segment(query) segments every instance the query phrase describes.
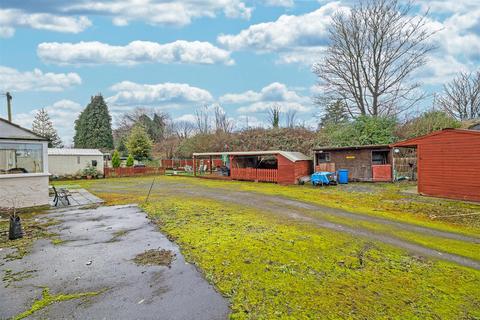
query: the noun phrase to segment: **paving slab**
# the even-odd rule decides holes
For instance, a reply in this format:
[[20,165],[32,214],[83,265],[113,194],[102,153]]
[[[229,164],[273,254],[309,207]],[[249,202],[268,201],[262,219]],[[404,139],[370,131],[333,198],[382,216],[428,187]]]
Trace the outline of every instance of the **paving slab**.
[[[96,296],[55,303],[33,314],[29,319],[166,319],[170,320],[191,319],[227,319],[229,314],[228,302],[204,278],[195,266],[186,262],[177,245],[167,239],[136,205],[129,206],[101,206],[93,209],[71,208],[52,210],[48,217],[58,219],[62,223],[52,227],[52,231],[58,233],[63,243],[55,245],[48,240],[40,240],[36,242],[31,253],[20,260],[5,262],[0,267],[3,277],[8,269],[14,272],[31,271],[31,277],[20,281],[12,282],[7,288],[4,280],[0,289],[0,319],[10,318],[30,308],[34,300],[41,297],[42,287],[48,287],[51,294],[68,294],[106,290]],[[131,259],[150,249],[161,249],[170,250],[176,255],[171,266],[152,265],[146,266],[138,265]]]

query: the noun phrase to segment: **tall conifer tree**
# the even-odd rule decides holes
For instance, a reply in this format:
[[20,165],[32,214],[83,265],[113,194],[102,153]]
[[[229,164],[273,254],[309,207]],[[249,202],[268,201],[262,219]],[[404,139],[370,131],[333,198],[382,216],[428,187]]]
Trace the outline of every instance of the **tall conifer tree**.
[[56,130],[53,126],[53,124],[46,110],[42,108],[36,114],[32,124],[32,131],[41,136],[49,140],[48,147],[53,148],[63,148],[63,143],[58,134]]
[[110,150],[114,148],[113,143],[113,139],[111,123],[112,119],[109,113],[108,108],[101,94],[91,97],[91,101],[83,111],[75,122],[75,129],[74,144],[76,148],[91,148],[106,149]]

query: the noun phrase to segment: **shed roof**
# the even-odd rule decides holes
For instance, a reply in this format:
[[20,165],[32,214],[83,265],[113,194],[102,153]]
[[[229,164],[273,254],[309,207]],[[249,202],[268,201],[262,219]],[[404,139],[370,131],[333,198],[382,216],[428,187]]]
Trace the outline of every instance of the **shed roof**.
[[69,155],[78,156],[103,156],[103,154],[100,150],[96,149],[91,149],[69,148],[49,148],[48,151],[48,155],[71,156]]
[[341,151],[345,150],[345,151],[349,150],[353,150],[374,149],[389,149],[391,145],[385,144],[378,144],[376,145],[369,145],[349,146],[343,146],[339,147],[331,146],[321,147],[317,147],[312,150],[316,151]]
[[398,142],[391,145],[393,147],[415,147],[422,141],[431,137],[443,134],[450,132],[455,132],[455,133],[471,135],[478,136],[480,137],[480,131],[476,130],[458,129],[454,129],[448,128],[442,130],[436,131],[429,134],[414,138]]
[[311,159],[301,152],[295,152],[276,150],[270,150],[268,151],[249,151],[227,152],[221,152],[199,153],[193,153],[194,156],[217,156],[226,155],[249,156],[273,155],[279,154],[283,156],[289,160],[293,162],[305,160],[309,160]]
[[0,117],[0,139],[28,140],[43,141],[47,141],[49,140],[37,134],[30,130],[20,126],[14,123]]

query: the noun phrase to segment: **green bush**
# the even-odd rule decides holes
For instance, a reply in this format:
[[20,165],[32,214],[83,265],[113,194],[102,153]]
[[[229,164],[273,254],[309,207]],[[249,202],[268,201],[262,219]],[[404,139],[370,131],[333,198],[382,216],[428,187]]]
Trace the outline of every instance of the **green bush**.
[[120,167],[121,163],[119,152],[116,150],[115,150],[112,156],[112,164],[113,168],[117,168]]
[[132,155],[130,154],[129,154],[127,159],[126,162],[126,166],[128,167],[132,167],[134,164],[134,159]]
[[396,120],[394,117],[383,117],[361,116],[351,121],[346,121],[339,123],[327,123],[319,132],[317,138],[317,144],[320,146],[346,146],[359,145],[382,144],[388,144],[398,140],[395,134]]

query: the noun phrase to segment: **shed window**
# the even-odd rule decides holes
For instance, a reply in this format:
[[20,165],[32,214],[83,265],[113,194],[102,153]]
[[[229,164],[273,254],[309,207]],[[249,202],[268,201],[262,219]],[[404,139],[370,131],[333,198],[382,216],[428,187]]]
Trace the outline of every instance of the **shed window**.
[[11,174],[34,173],[43,173],[43,148],[42,144],[36,144],[28,143],[30,144],[18,143],[0,143],[0,174]]
[[375,165],[379,165],[388,164],[388,159],[389,151],[372,151],[372,164]]
[[80,164],[80,156],[77,156],[77,164]]
[[323,152],[321,153],[317,153],[317,163],[323,163],[330,162],[330,153],[328,152]]

